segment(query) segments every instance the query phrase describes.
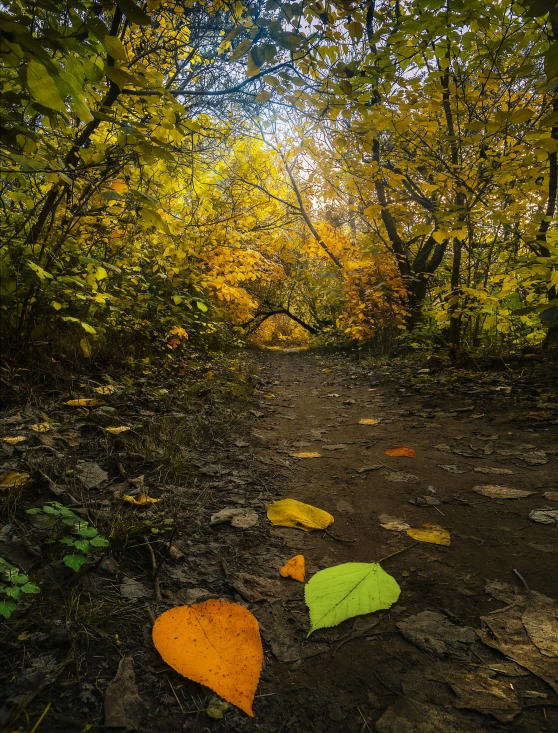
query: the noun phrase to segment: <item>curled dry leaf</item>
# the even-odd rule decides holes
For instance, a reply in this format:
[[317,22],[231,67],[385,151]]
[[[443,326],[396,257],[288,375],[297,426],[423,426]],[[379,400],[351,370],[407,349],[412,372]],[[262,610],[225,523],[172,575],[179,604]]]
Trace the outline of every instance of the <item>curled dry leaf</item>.
[[397,447],[399,448],[389,449],[385,451],[385,454],[391,457],[403,457],[416,458],[416,450],[412,448],[404,447]]
[[327,512],[311,505],[305,504],[293,499],[285,499],[270,504],[267,509],[267,514],[268,518],[274,525],[290,527],[301,529],[305,531],[320,530],[324,529],[333,524],[334,520],[333,516]]
[[259,680],[263,658],[263,652],[257,619],[248,610],[237,604],[220,600],[209,600],[192,606],[180,606],[167,611],[156,619],[153,629],[153,642],[165,662],[182,675],[208,687],[227,701],[235,705],[252,717],[252,704]]
[[450,533],[443,528],[434,524],[426,523],[417,527],[406,530],[407,535],[420,542],[437,544],[444,546],[450,546],[451,542]]
[[94,390],[97,394],[108,395],[113,394],[116,390],[114,386],[115,385],[103,385],[105,386],[101,386],[94,388]]
[[301,459],[305,459],[321,457],[321,454],[318,452],[295,452],[297,453],[292,453],[288,454],[292,457],[295,457]]
[[474,470],[475,472],[487,475],[514,475],[515,472],[510,469],[505,468],[493,467],[475,467]]
[[404,521],[390,515],[386,514],[380,514],[379,517],[381,527],[387,530],[394,531],[405,531],[411,528],[409,524]]
[[26,436],[6,436],[1,439],[3,443],[4,442],[8,444],[13,445],[17,444],[26,440]]
[[362,425],[377,425],[381,423],[381,418],[362,418],[357,422]]
[[69,406],[82,407],[95,407],[100,406],[106,403],[102,400],[94,398],[84,398],[80,399],[68,400],[65,404]]
[[39,423],[31,425],[31,430],[40,433],[48,432],[52,429],[51,425],[47,422],[41,422],[43,423]]
[[123,495],[122,500],[132,504],[141,506],[153,503],[157,503],[161,501],[161,499],[150,497],[143,492],[134,497],[129,495]]
[[474,486],[472,490],[476,493],[492,498],[499,499],[517,499],[524,498],[533,494],[534,492],[523,490],[510,488],[503,486],[486,484],[488,485],[480,485]]
[[114,435],[118,435],[122,433],[130,430],[131,428],[127,426],[110,426],[105,428],[105,431],[109,433]]
[[400,588],[395,579],[383,570],[379,563],[347,563],[327,568],[315,574],[305,586],[305,602],[309,609],[311,626],[309,635],[319,628],[336,626],[346,619],[388,608],[399,599]]
[[304,583],[305,579],[305,559],[303,555],[297,555],[289,560],[280,570],[280,575],[284,577],[290,577],[296,580]]
[[30,480],[30,475],[27,473],[13,471],[9,471],[0,475],[0,490],[10,489],[24,487]]

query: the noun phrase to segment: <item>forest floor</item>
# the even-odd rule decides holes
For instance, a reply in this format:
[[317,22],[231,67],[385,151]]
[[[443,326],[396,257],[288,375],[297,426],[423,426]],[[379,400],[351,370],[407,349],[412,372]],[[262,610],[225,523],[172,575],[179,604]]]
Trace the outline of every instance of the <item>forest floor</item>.
[[[160,468],[185,441],[184,417],[169,381],[164,397],[144,380],[142,393],[106,397],[110,412],[95,411],[70,424],[59,418],[55,436],[34,446],[26,424],[41,419],[37,406],[4,413],[4,425],[17,426],[30,440],[6,451],[4,470],[28,471],[34,481],[22,508],[55,498],[74,505],[112,541],[102,560],[87,563],[79,572],[41,565],[41,529],[33,526],[23,538],[17,506],[0,536],[0,556],[41,577],[52,606],[37,597],[1,625],[7,689],[1,721],[9,731],[66,731],[111,730],[116,723],[147,733],[232,731],[271,733],[456,733],[471,731],[534,733],[558,731],[558,395],[551,365],[505,367],[495,371],[457,369],[436,359],[417,365],[295,350],[267,350],[243,356],[255,392],[223,395],[209,407],[202,407],[203,389],[190,403],[204,429],[187,450],[188,469],[178,482]],[[152,619],[170,607],[210,598],[231,599],[247,607],[259,621],[264,647],[264,664],[251,718],[232,706],[218,708],[210,692],[169,669],[152,646]],[[307,575],[344,562],[381,562],[401,587],[400,599],[388,610],[357,617],[307,636],[309,626],[303,584],[279,576],[279,569],[295,554],[305,555]],[[265,514],[270,502],[288,497],[326,509],[336,520],[327,533],[272,526]],[[415,527],[429,522],[450,531],[451,546],[413,542],[404,525]],[[245,528],[210,523],[214,513],[230,507],[257,513],[257,522]],[[140,483],[162,502],[145,507],[122,506],[122,494],[137,491]],[[492,498],[474,489],[484,484],[532,492],[521,498]],[[135,425],[136,435],[97,437],[107,423]],[[104,472],[80,487],[76,476],[93,463]],[[134,666],[135,677],[113,681],[122,657]],[[389,457],[385,450],[403,446],[416,450],[416,457]],[[145,458],[146,435],[151,435],[153,456]],[[137,434],[142,434],[143,465],[138,456]],[[146,540],[144,519],[157,531]],[[296,458],[295,453],[319,453],[313,458]],[[362,418],[380,419],[376,425],[359,423]],[[167,532],[162,517],[173,518]],[[138,485],[136,467],[145,474]]]

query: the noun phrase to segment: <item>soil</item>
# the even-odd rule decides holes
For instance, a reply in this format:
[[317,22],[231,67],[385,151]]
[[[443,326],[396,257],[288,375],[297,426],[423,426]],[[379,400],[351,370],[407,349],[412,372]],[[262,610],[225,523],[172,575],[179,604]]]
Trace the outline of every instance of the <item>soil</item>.
[[[93,597],[118,597],[125,577],[140,583],[145,596],[121,601],[107,617],[105,633],[80,641],[81,665],[74,666],[71,652],[55,647],[32,654],[43,661],[45,683],[35,692],[33,722],[49,701],[53,705],[38,731],[75,731],[102,729],[105,691],[122,657],[132,657],[138,694],[143,702],[140,730],[146,733],[181,731],[245,731],[283,733],[412,733],[474,731],[533,733],[558,730],[558,694],[546,681],[510,661],[510,657],[481,642],[470,629],[481,630],[481,616],[504,620],[514,607],[543,595],[558,600],[558,525],[537,523],[528,516],[532,510],[558,508],[544,493],[558,491],[558,403],[554,385],[516,372],[474,373],[434,362],[397,373],[398,365],[304,351],[267,351],[255,353],[260,388],[252,404],[237,404],[233,433],[224,441],[211,443],[193,459],[196,467],[185,486],[165,486],[165,502],[174,502],[177,531],[172,537],[173,547],[185,556],[168,558],[162,544],[155,554],[156,580],[140,546],[135,563],[129,555],[105,559],[82,577]],[[154,650],[150,639],[152,619],[171,606],[222,597],[245,605],[259,620],[264,646],[264,665],[251,719],[230,705],[218,721],[206,713],[212,694],[169,669]],[[307,636],[309,626],[303,584],[279,576],[279,569],[295,554],[305,555],[307,578],[323,568],[347,562],[381,562],[401,587],[400,599],[388,610],[357,617]],[[265,515],[269,502],[288,497],[325,509],[336,518],[328,533],[273,527]],[[433,523],[450,531],[451,546],[415,542],[404,532],[381,528],[383,513],[412,526]],[[214,512],[232,507],[256,510],[259,520],[254,526],[209,525]],[[534,492],[520,499],[490,498],[471,490],[485,483]],[[403,446],[415,449],[415,457],[388,457],[385,450]],[[420,616],[414,634],[402,622],[426,611],[439,616]],[[429,618],[435,631],[421,636],[420,624]],[[69,667],[56,673],[47,665],[50,658]],[[319,458],[295,458],[297,452],[319,452]],[[512,474],[481,473],[486,468],[512,470]],[[440,641],[431,637],[444,627],[450,630]],[[362,418],[380,418],[377,425],[359,424]],[[11,730],[30,730],[21,718]],[[558,658],[547,657],[549,667],[558,668]]]

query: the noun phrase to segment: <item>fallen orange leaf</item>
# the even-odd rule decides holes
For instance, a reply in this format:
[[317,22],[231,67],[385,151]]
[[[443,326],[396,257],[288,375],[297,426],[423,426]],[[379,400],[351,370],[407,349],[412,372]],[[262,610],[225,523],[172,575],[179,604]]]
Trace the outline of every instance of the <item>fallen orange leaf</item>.
[[93,398],[81,398],[83,399],[68,400],[65,404],[70,406],[83,407],[94,407],[104,405],[105,403],[104,401],[99,399]]
[[144,493],[140,493],[135,497],[128,495],[123,495],[122,499],[127,502],[136,505],[144,505],[161,501],[161,499],[150,497]]
[[176,607],[164,613],[156,619],[153,629],[153,642],[165,662],[182,675],[208,687],[221,697],[253,717],[252,704],[259,680],[263,658],[263,652],[257,619],[247,609],[235,603],[219,600],[210,600],[199,604]]
[[403,457],[416,458],[416,450],[412,448],[404,447],[397,447],[399,448],[389,449],[385,451],[386,455],[393,457]]
[[303,555],[297,555],[287,562],[280,570],[280,575],[284,577],[290,577],[296,580],[304,583],[305,579],[305,559]]

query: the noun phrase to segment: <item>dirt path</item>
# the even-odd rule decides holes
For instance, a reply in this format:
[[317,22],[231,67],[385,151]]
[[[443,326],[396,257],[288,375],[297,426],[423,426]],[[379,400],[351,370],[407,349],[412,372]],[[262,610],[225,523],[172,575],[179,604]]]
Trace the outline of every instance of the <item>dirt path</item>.
[[[372,562],[414,543],[405,533],[380,528],[380,514],[386,514],[415,526],[428,522],[440,525],[451,532],[451,547],[421,544],[384,562],[384,568],[396,578],[403,592],[391,610],[350,620],[305,639],[308,624],[301,585],[282,580],[285,596],[267,593],[267,601],[250,606],[260,620],[267,649],[261,698],[256,704],[256,721],[225,725],[221,730],[304,731],[380,731],[505,731],[549,731],[558,729],[558,699],[551,687],[476,640],[468,627],[480,628],[479,617],[517,602],[510,594],[525,592],[520,576],[534,591],[558,598],[558,527],[529,520],[530,510],[558,505],[542,497],[543,492],[557,491],[556,424],[529,421],[511,398],[476,396],[458,382],[448,387],[434,381],[414,394],[357,365],[308,353],[270,352],[259,357],[263,392],[252,433],[258,442],[255,453],[259,461],[279,468],[280,474],[269,488],[276,498],[291,497],[326,509],[336,517],[331,531],[346,543],[319,532],[310,534],[283,528],[267,528],[259,564],[248,552],[236,558],[236,567],[248,565],[252,577],[267,576],[272,584],[279,566],[299,552],[305,555],[309,573],[347,561]],[[499,501],[471,491],[478,484],[496,484],[535,492],[526,498]],[[418,627],[402,635],[396,624],[427,610],[443,617],[420,617]],[[416,449],[416,458],[389,458],[384,451],[402,445]],[[423,624],[429,619],[440,632],[442,623],[453,623],[445,642]],[[505,583],[513,587],[487,594],[486,581]],[[320,458],[296,459],[289,455],[299,451],[320,452]],[[506,469],[514,474],[494,475],[478,472],[487,468]],[[382,418],[377,426],[358,424],[361,418]],[[546,659],[554,665],[554,681],[558,659]],[[381,463],[385,468],[363,470]],[[434,498],[440,503],[420,506]]]

